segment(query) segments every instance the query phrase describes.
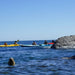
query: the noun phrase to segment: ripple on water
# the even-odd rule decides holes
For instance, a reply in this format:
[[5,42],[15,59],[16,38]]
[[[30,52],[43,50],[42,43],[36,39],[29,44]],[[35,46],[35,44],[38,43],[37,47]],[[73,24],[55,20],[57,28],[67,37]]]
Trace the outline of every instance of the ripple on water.
[[[12,47],[8,48],[0,48],[0,74],[3,75],[75,75],[75,60],[70,60],[62,59],[62,57],[66,57],[70,56],[69,57],[75,54],[74,52],[75,52],[74,50],[62,50],[46,49],[33,49],[27,48],[17,47],[13,48],[15,47],[10,48]],[[8,65],[8,61],[10,57],[13,57],[15,61],[16,65],[15,63],[15,66],[10,66]]]

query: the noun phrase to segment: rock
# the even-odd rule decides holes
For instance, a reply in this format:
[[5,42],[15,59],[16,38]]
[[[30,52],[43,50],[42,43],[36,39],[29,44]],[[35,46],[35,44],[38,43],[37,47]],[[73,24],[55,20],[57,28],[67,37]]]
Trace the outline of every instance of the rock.
[[13,58],[10,58],[8,62],[8,65],[10,65],[14,66],[15,64],[15,62]]
[[70,59],[75,59],[75,55],[73,56],[71,56]]
[[52,47],[52,48],[61,49],[59,48],[63,49],[74,48],[75,48],[75,35],[70,35],[72,36],[66,36],[58,38]]
[[61,59],[75,59],[75,54],[74,56],[68,57],[64,57]]

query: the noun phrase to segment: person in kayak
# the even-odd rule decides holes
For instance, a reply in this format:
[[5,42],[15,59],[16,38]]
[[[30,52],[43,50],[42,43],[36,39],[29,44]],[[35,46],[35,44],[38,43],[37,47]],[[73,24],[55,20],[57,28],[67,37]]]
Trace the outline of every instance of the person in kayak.
[[4,44],[5,45],[7,45],[6,41]]
[[17,41],[15,41],[14,44],[17,44]]
[[44,44],[48,44],[47,39],[46,41],[45,39]]
[[36,43],[37,42],[33,41],[32,45],[36,45]]

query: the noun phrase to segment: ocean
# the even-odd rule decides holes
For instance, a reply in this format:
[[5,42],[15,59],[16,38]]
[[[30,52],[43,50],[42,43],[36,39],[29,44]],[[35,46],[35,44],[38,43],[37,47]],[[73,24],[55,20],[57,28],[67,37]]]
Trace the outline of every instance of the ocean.
[[[73,59],[61,59],[64,57],[69,57],[75,55],[75,50],[73,49],[42,49],[27,47],[22,47],[18,46],[20,47],[0,47],[0,75],[75,75],[75,60]],[[13,57],[15,61],[16,65],[15,63],[15,66],[10,66],[8,65],[8,61],[10,57]],[[33,41],[19,41],[18,44],[32,44]],[[41,44],[45,41],[43,40],[39,40],[35,42],[38,44]],[[15,42],[13,41],[6,41],[8,44],[12,44]],[[1,40],[0,44],[4,44],[5,41],[2,41]],[[51,42],[51,40],[48,40],[48,42]]]

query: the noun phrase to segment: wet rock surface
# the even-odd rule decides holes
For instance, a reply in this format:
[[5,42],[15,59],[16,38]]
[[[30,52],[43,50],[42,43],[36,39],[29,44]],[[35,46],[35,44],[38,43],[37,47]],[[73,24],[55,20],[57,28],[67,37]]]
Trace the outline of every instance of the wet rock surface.
[[55,42],[55,44],[51,47],[57,49],[58,49],[62,48],[60,49],[66,49],[75,48],[75,35],[69,35],[71,36],[66,36],[58,38]]
[[10,58],[8,62],[8,65],[10,65],[14,66],[15,64],[15,62],[13,58]]

